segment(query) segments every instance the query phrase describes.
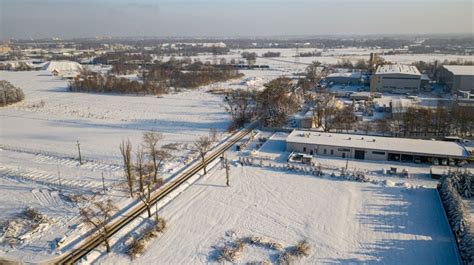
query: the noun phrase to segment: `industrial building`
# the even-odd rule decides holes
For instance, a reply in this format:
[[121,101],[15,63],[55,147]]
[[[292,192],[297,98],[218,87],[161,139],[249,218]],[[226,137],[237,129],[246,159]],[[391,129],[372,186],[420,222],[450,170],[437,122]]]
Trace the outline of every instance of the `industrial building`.
[[374,90],[377,92],[404,93],[418,94],[420,90],[421,74],[415,66],[399,64],[395,64],[391,65],[379,65],[375,73],[372,78],[375,78],[374,86]]
[[474,93],[474,66],[462,65],[443,65],[437,73],[439,82],[440,82],[446,85],[451,93],[454,94],[458,92],[459,90],[464,91],[470,91]]
[[438,164],[445,164],[451,161],[460,161],[468,159],[469,155],[465,147],[458,143],[454,142],[400,138],[345,134],[327,133],[310,131],[294,130],[286,139],[286,147],[287,151],[309,154],[315,156],[330,156],[342,158],[351,158],[363,160],[383,160],[403,162],[429,163]]

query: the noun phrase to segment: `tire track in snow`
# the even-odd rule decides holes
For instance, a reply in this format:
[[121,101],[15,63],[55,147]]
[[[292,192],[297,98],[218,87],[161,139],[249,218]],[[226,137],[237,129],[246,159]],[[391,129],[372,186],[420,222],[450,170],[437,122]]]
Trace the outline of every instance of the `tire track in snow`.
[[42,206],[46,206],[50,207],[61,206],[59,195],[60,194],[56,191],[52,191],[45,189],[33,189],[32,192],[33,195]]

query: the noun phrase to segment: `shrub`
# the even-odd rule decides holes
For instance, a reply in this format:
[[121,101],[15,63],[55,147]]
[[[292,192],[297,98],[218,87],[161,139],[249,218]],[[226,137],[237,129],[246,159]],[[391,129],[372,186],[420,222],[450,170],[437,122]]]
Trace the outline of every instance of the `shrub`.
[[162,218],[157,216],[155,219],[155,231],[161,233],[166,229],[167,224],[166,220]]
[[128,254],[131,258],[135,258],[140,255],[144,253],[145,250],[144,243],[142,240],[138,239],[134,239],[128,248]]
[[238,240],[234,243],[230,244],[218,249],[219,254],[218,257],[218,261],[221,262],[225,261],[232,262],[234,262],[233,263],[237,261],[241,258],[244,247],[244,243],[242,240]]
[[292,264],[297,260],[295,259],[300,258],[304,256],[308,256],[310,252],[310,247],[309,243],[305,240],[303,240],[298,242],[296,246],[289,248],[287,248],[285,252],[281,253],[278,258],[278,263],[282,265],[287,265]]
[[308,242],[305,240],[301,240],[303,241],[298,242],[295,248],[295,252],[296,256],[308,256],[310,251],[310,246]]
[[166,220],[160,217],[156,216],[154,221],[155,221],[153,226],[146,229],[141,237],[132,240],[128,247],[128,255],[133,259],[137,257],[145,252],[145,246],[149,241],[158,236],[158,234],[163,232],[165,230],[166,226]]
[[32,220],[37,223],[41,223],[46,220],[46,217],[42,214],[38,212],[38,211],[31,207],[27,207],[24,211],[24,215],[31,220]]
[[279,255],[278,260],[278,264],[283,265],[288,265],[292,264],[296,261],[296,257],[290,252],[288,251],[286,251]]
[[21,89],[14,86],[9,82],[4,80],[0,80],[0,106],[4,106],[22,101],[25,97],[24,93]]

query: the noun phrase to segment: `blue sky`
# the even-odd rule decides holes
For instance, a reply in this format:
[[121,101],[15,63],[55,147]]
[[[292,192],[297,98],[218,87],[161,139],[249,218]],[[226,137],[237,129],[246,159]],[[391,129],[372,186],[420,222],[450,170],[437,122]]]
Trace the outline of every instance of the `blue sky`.
[[258,36],[293,35],[384,34],[407,33],[411,34],[434,33],[459,33],[473,32],[473,2],[468,0],[304,0],[287,1],[279,0],[114,0],[0,0],[0,38],[79,37],[108,36]]

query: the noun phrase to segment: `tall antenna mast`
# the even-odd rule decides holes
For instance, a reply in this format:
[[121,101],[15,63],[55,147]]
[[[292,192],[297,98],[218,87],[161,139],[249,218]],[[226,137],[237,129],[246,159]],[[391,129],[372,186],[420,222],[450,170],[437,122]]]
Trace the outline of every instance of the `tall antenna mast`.
[[300,60],[299,47],[299,41],[296,42],[295,50],[294,63],[295,69],[295,73],[298,73],[299,71]]

